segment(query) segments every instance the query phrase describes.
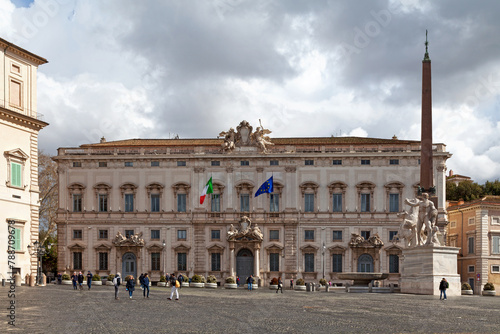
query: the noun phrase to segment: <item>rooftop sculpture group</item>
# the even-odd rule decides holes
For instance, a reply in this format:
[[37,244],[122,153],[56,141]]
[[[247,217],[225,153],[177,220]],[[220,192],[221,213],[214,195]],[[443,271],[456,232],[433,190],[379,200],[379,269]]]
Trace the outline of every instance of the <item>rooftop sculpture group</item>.
[[256,128],[255,132],[252,132],[253,128],[247,121],[243,121],[238,125],[236,133],[233,127],[226,131],[220,132],[218,138],[224,138],[224,142],[222,144],[222,148],[224,152],[232,152],[236,147],[247,146],[257,146],[262,153],[267,153],[267,147],[273,144],[268,134],[272,133],[269,129],[265,129],[262,125],[261,121],[259,119],[260,126]]

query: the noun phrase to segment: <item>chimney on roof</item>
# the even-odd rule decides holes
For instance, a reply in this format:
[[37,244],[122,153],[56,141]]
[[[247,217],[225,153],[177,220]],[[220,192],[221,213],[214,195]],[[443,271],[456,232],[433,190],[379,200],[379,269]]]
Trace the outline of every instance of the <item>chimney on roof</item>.
[[105,143],[106,141],[105,137],[103,137],[105,136],[101,137],[100,142],[101,143]]

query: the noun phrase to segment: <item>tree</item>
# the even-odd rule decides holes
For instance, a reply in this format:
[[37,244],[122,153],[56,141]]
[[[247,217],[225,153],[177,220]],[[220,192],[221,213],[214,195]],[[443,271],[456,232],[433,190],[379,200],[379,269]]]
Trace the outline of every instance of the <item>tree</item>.
[[51,156],[40,151],[39,150],[38,161],[38,170],[40,197],[39,220],[40,221],[39,228],[39,240],[41,244],[44,244],[48,238],[54,239],[56,226],[55,222],[57,209],[58,209],[58,185],[57,164],[52,160]]
[[446,199],[450,201],[457,201],[459,200],[457,192],[457,185],[454,183],[456,182],[448,181],[446,183]]
[[498,179],[492,182],[487,180],[483,187],[484,191],[484,194],[489,195],[491,195],[500,196],[500,182]]

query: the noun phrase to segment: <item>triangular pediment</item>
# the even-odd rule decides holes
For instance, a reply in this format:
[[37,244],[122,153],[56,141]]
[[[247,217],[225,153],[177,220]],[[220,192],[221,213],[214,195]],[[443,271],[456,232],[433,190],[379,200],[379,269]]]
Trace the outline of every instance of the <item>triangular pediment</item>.
[[26,160],[30,157],[24,151],[19,148],[15,149],[7,151],[4,152],[4,156],[8,157],[15,158],[22,160]]

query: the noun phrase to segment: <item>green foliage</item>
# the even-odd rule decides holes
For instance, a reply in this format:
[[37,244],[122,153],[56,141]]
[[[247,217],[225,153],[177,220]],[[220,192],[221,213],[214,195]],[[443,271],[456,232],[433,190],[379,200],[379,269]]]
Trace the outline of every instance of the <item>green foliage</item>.
[[301,285],[301,286],[305,285],[305,281],[301,278],[300,278],[296,280],[296,285]]
[[209,275],[207,278],[207,283],[217,283],[217,278],[213,275]]
[[495,291],[495,287],[494,287],[493,283],[489,282],[487,283],[486,283],[483,289],[483,290],[488,291]]
[[108,280],[106,281],[113,281],[113,280],[115,276],[114,274],[109,274],[111,275],[108,275],[106,279]]
[[225,279],[225,283],[231,284],[235,284],[236,282],[234,277],[232,276],[230,276]]
[[271,284],[272,285],[277,285],[278,283],[278,278],[274,277],[273,279],[272,277]]
[[71,280],[71,278],[69,274],[63,274],[62,276],[62,280]]
[[469,180],[460,182],[457,187],[452,181],[447,181],[446,187],[447,195],[447,200],[457,201],[461,199],[465,201],[469,201],[473,200],[478,199],[485,195],[485,192],[482,186],[476,183]]
[[191,282],[196,283],[205,283],[205,278],[204,276],[195,274],[195,275],[192,276],[191,281]]
[[94,274],[92,278],[92,281],[101,281],[101,278],[98,274]]
[[323,278],[319,280],[319,282],[322,286],[326,286],[327,282],[326,283],[326,279]]
[[160,282],[166,282],[166,277],[163,275],[161,275],[160,278]]
[[492,182],[490,181],[485,181],[487,182],[483,185],[484,193],[487,195],[491,195],[500,196],[500,182],[498,179]]
[[469,283],[463,283],[461,287],[461,290],[471,290],[471,287]]

